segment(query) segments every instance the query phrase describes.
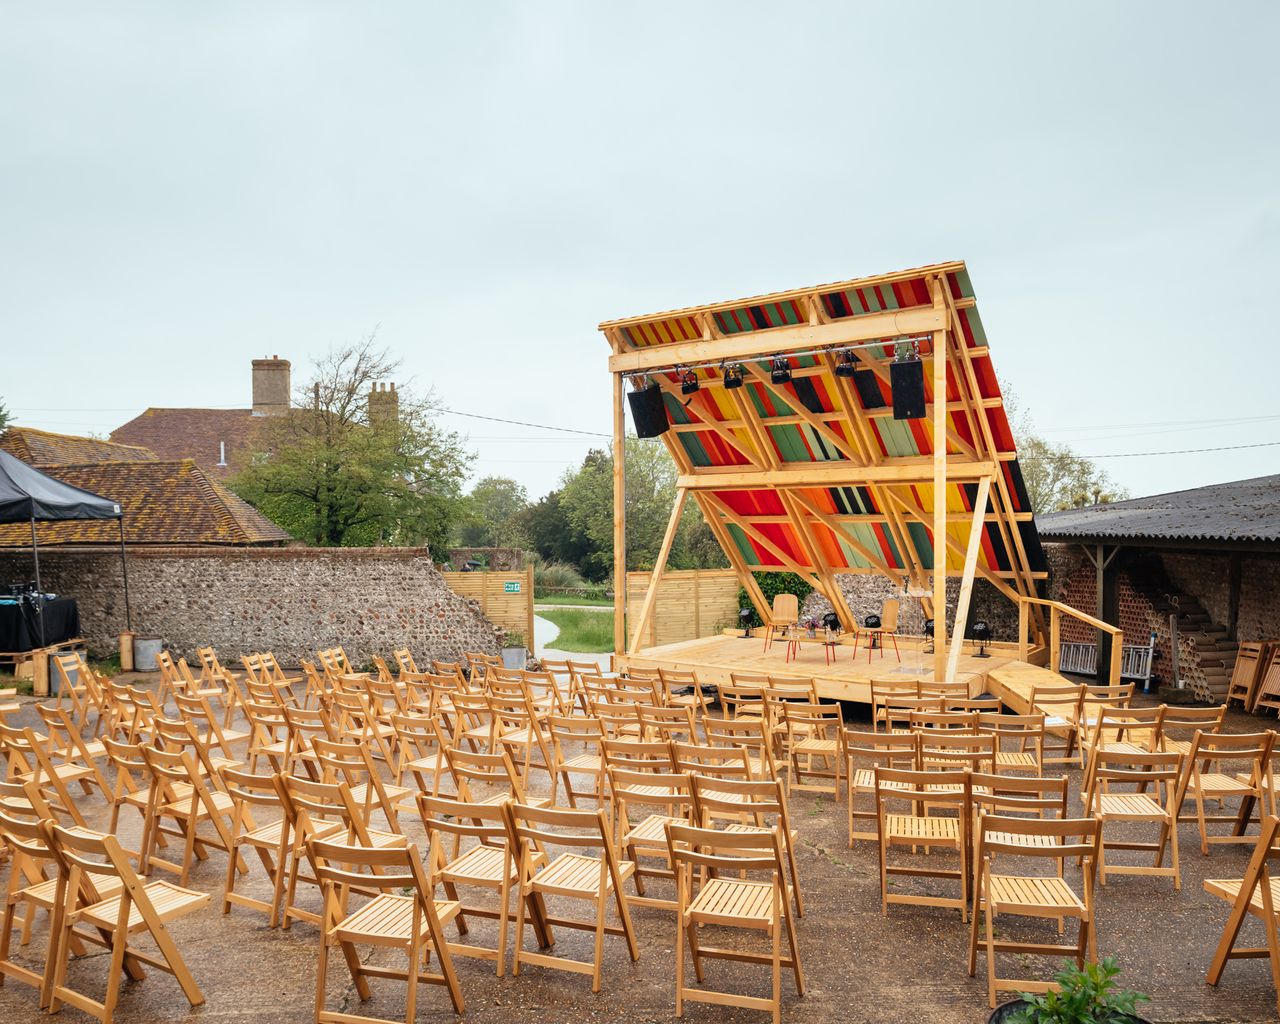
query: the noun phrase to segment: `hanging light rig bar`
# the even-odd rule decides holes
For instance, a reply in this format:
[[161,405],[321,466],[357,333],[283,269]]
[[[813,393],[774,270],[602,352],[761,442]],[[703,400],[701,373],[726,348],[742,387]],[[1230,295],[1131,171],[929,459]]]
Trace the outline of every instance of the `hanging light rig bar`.
[[[789,368],[788,360],[792,358],[829,354],[841,357],[837,367],[837,375],[846,377],[850,374],[839,372],[842,365],[856,365],[856,361],[851,358],[857,351],[881,349],[890,344],[895,346],[897,362],[903,360],[903,350],[900,346],[909,345],[918,359],[921,343],[931,344],[930,335],[914,335],[852,345],[841,345],[796,351],[767,353],[747,358],[675,364],[669,367],[623,372],[622,376],[631,379],[634,386],[637,380],[668,373],[675,373],[680,376],[682,387],[698,381],[695,371],[702,369],[715,369],[723,371],[731,367],[740,367],[742,363],[770,361],[772,371],[778,372],[780,362]],[[690,394],[698,389],[690,388],[685,394]],[[773,381],[780,384],[786,381]]]
[[696,372],[701,369],[717,369],[720,373],[722,386],[727,390],[740,389],[744,384],[744,362],[769,362],[771,384],[780,385],[793,381],[791,358],[829,354],[836,357],[835,376],[859,381],[864,374],[871,376],[871,368],[857,359],[856,352],[882,349],[892,343],[895,357],[888,363],[895,419],[916,419],[924,416],[925,404],[921,343],[933,344],[929,335],[914,335],[853,345],[842,345],[783,353],[763,354],[746,359],[732,359],[689,364],[677,364],[672,367],[625,372],[623,376],[632,382],[631,402],[633,413],[644,402],[656,433],[640,436],[655,436],[663,430],[656,428],[662,407],[659,390],[651,378],[673,372],[678,378],[682,395],[687,397],[698,393],[703,383]]

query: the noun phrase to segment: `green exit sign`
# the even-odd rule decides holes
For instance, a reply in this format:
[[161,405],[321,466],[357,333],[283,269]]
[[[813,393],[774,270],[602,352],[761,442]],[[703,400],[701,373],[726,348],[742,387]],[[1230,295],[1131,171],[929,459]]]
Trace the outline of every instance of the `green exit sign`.
[[509,593],[521,593],[521,581],[510,581],[504,583],[504,592]]

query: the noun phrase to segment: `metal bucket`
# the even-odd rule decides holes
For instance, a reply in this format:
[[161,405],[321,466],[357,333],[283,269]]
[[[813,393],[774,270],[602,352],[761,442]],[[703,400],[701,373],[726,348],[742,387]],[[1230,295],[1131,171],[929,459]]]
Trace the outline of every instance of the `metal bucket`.
[[[48,696],[59,696],[62,683],[62,677],[58,669],[56,662],[58,655],[52,653],[48,658]],[[78,668],[66,668],[69,681],[72,686],[79,686]]]
[[152,672],[158,670],[158,656],[162,650],[163,645],[161,638],[143,637],[136,637],[133,644],[133,652],[134,670],[140,672]]
[[504,668],[508,670],[523,670],[527,662],[528,655],[526,647],[510,648],[503,648],[501,654]]

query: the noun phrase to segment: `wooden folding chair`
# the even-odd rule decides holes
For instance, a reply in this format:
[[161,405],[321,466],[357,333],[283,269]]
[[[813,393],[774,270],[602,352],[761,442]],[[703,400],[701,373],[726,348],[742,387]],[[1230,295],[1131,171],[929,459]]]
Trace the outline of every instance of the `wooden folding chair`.
[[1225,717],[1226,703],[1212,708],[1202,708],[1180,705],[1167,705],[1162,716],[1159,738],[1159,750],[1189,754],[1196,731],[1209,735],[1221,733]]
[[[805,984],[786,888],[786,875],[779,832],[771,830],[767,836],[736,834],[672,823],[667,826],[668,853],[677,877],[676,980],[676,1017],[683,1018],[685,1000],[771,1012],[774,1024],[781,1024],[781,973],[784,966],[792,971],[798,995],[803,996]],[[705,980],[704,959],[721,959],[770,965],[772,970],[770,999],[687,986],[685,982],[685,943],[692,957],[696,979],[700,986]],[[764,931],[770,942],[770,952],[704,945],[699,932],[706,927],[724,927]],[[782,952],[782,937],[785,932],[788,952]]]
[[5,754],[7,762],[6,780],[34,784],[51,805],[69,816],[74,823],[83,827],[87,825],[68,788],[69,783],[79,782],[86,792],[90,791],[88,780],[93,776],[93,770],[85,765],[55,761],[48,748],[47,741],[41,740],[32,729],[15,727],[0,723],[0,750]]
[[[405,1020],[412,1024],[416,1018],[418,984],[437,984],[447,988],[455,1013],[464,1013],[465,1002],[453,965],[443,926],[456,917],[460,909],[457,901],[436,901],[415,845],[375,849],[312,838],[307,845],[322,886],[325,907],[321,930],[315,1009],[317,1024],[364,1024],[376,1018],[326,1009],[326,992],[329,957],[334,946],[340,948],[360,1000],[372,999],[369,978],[396,979],[407,982]],[[408,962],[403,970],[361,961],[357,948],[363,945],[403,951]],[[432,951],[436,954],[441,973],[429,973],[419,967]],[[353,910],[350,906],[352,894],[374,890],[377,894]]]
[[[285,813],[291,842],[287,882],[282,912],[283,928],[289,930],[294,919],[317,924],[321,923],[321,916],[304,908],[297,901],[299,883],[320,885],[309,842],[314,839],[338,841],[361,847],[382,849],[406,846],[407,841],[402,834],[370,829],[345,782],[322,782],[278,774],[274,777]],[[304,861],[310,864],[312,871],[310,877],[304,873]]]
[[[1076,764],[1076,749],[1079,739],[1082,710],[1086,691],[1083,685],[1033,686],[1028,701],[1028,707],[1032,713],[1042,713],[1045,717],[1046,739],[1042,760],[1044,764],[1059,766]],[[1049,737],[1061,740],[1056,744],[1050,744]]]
[[[1280,1015],[1280,871],[1274,866],[1280,863],[1280,819],[1269,815],[1263,822],[1260,834],[1243,877],[1236,879],[1206,879],[1203,884],[1205,891],[1233,905],[1206,977],[1207,984],[1218,986],[1228,959],[1268,957],[1277,998],[1277,1011]],[[1266,947],[1237,948],[1236,944],[1245,921],[1250,916],[1258,918],[1264,926]]]
[[958,680],[921,680],[918,685],[918,695],[922,697],[942,697],[948,701],[956,699],[968,699],[970,695],[971,685],[970,681],[966,679]]
[[762,836],[775,831],[780,838],[787,871],[787,894],[794,904],[796,917],[804,917],[803,897],[798,876],[798,863],[795,851],[799,833],[791,826],[785,791],[777,779],[743,781],[704,775],[691,774],[694,809],[694,823],[703,828],[715,828],[718,821],[726,822],[721,831],[738,834]]
[[659,673],[662,701],[668,707],[686,706],[692,709],[696,717],[701,718],[707,716],[708,710],[702,687],[695,671],[660,668]]
[[955,731],[923,730],[918,733],[920,737],[920,768],[925,771],[949,771],[962,770],[995,773],[997,756],[996,736],[992,734],[971,734]]
[[951,732],[974,735],[979,732],[979,716],[976,712],[949,710],[944,709],[940,711],[928,711],[912,710],[908,720],[909,731],[927,734],[938,732]]
[[[505,814],[501,805],[478,805],[419,793],[417,798],[418,808],[430,843],[426,863],[428,880],[433,888],[442,886],[449,900],[459,903],[459,911],[454,921],[460,937],[470,937],[469,917],[490,919],[498,922],[498,940],[495,948],[462,941],[448,943],[451,954],[495,961],[497,977],[505,975],[511,916],[510,894],[519,888],[519,877],[506,826]],[[474,888],[495,892],[497,898],[495,907],[463,903],[458,889]],[[464,850],[462,842],[468,839],[476,841]]]
[[[875,774],[882,912],[887,917],[890,904],[922,905],[958,909],[964,922],[968,912],[971,793],[970,772],[964,770],[912,771],[875,767]],[[891,879],[920,877],[959,882],[958,896],[944,896],[890,891]],[[889,862],[890,849],[908,846],[913,852],[924,846],[923,858],[931,858],[934,847],[956,852],[959,861],[958,868],[940,867],[918,859],[915,866]],[[908,805],[904,810],[892,810],[902,804]],[[953,813],[928,813],[937,809]]]
[[780,629],[784,629],[795,626],[799,620],[799,600],[797,595],[780,593],[773,596],[770,620],[766,623],[764,640],[763,653],[768,652],[775,637]]
[[713,746],[741,747],[745,750],[752,779],[779,779],[781,772],[774,755],[771,739],[764,718],[748,715],[735,719],[706,718],[703,723],[703,732],[707,744]]
[[[1175,803],[1179,821],[1196,820],[1200,832],[1202,854],[1207,855],[1211,844],[1253,843],[1253,838],[1245,834],[1249,823],[1256,814],[1260,821],[1268,783],[1272,783],[1270,757],[1276,735],[1273,730],[1258,733],[1234,734],[1196,732],[1184,762]],[[1221,808],[1227,799],[1239,799],[1237,814],[1206,814],[1205,801],[1217,801]],[[1233,822],[1231,835],[1209,835],[1209,824]],[[1245,763],[1246,772],[1227,774],[1224,763]],[[1195,802],[1195,816],[1184,815],[1183,810],[1188,797]]]
[[764,718],[765,714],[764,692],[770,683],[767,676],[761,677],[761,682],[749,681],[740,678],[741,674],[733,673],[731,684],[717,684],[718,700],[726,718],[731,719],[753,716]]
[[[1099,746],[1092,753],[1090,769],[1084,783],[1086,808],[1099,820],[1098,881],[1105,886],[1108,873],[1173,877],[1175,890],[1181,890],[1175,797],[1182,775],[1182,755],[1175,752],[1128,752]],[[1107,840],[1106,827],[1109,822],[1148,823],[1160,826],[1158,837],[1154,842],[1139,842],[1127,836],[1124,840]],[[1107,849],[1141,851],[1154,854],[1154,865],[1107,864]],[[1165,847],[1170,849],[1170,865],[1164,866]]]
[[[207,848],[212,847],[227,852],[239,871],[247,872],[247,864],[233,848],[231,822],[236,812],[232,798],[220,788],[213,788],[188,751],[167,751],[143,745],[140,752],[150,775],[149,797],[141,849],[141,870],[148,875],[157,867],[179,875],[180,885],[187,885],[194,859],[207,860]],[[163,834],[182,841],[182,862],[165,860],[157,855],[157,836]],[[213,835],[199,830],[203,822],[213,827]],[[250,828],[255,827],[251,817],[246,811],[245,816]]]
[[842,710],[838,703],[806,702],[787,701],[780,704],[789,772],[787,782],[789,789],[838,795],[844,762],[844,754],[842,746],[843,724]]
[[[672,774],[659,774],[612,768],[608,770],[614,821],[614,832],[620,856],[635,866],[632,877],[636,892],[629,898],[631,903],[663,909],[676,909],[676,899],[650,896],[646,891],[646,879],[674,879],[668,854],[665,826],[671,823],[689,824],[693,803],[690,776],[684,772]],[[630,812],[637,808],[650,811],[633,822]],[[655,858],[661,862],[657,866],[651,863]]]
[[[554,715],[548,718],[547,725],[557,775],[569,806],[577,809],[579,798],[595,799],[597,806],[603,806],[605,799],[605,771],[601,744],[604,738],[604,728],[597,718]],[[579,791],[574,784],[574,776],[585,776],[594,782],[591,791]],[[582,747],[578,753],[573,752],[574,744]]]
[[90,736],[97,736],[104,725],[105,698],[94,673],[83,656],[77,652],[54,655],[53,660],[58,679],[58,695],[57,708],[62,709],[63,696],[67,698],[73,718],[77,720],[81,731],[88,729],[89,715],[92,711],[95,717],[94,728]]
[[675,771],[669,742],[663,741],[623,740],[606,738],[601,741],[602,754],[606,768],[620,768],[633,771],[647,771],[659,773],[671,773]]
[[640,724],[640,739],[648,741],[667,741],[690,742],[697,738],[697,729],[693,705],[660,706],[637,704],[635,708]]
[[944,713],[945,699],[940,697],[887,696],[880,710],[880,724],[886,732],[910,732],[912,716],[922,713]]
[[[234,810],[229,830],[231,851],[238,855],[246,847],[257,855],[272,886],[272,899],[268,902],[236,891],[236,856],[229,856],[221,908],[223,915],[229,914],[233,904],[266,913],[269,927],[276,928],[280,919],[280,904],[284,894],[291,839],[288,819],[274,777],[256,775],[231,767],[223,767],[220,772],[224,788],[233,804]],[[254,807],[274,812],[273,819],[263,825],[255,825],[251,812]]]
[[[553,803],[556,778],[551,747],[542,725],[545,715],[540,715],[527,691],[520,687],[513,693],[490,692],[487,698],[494,729],[494,744],[512,754],[512,762],[518,766],[523,786],[528,786],[532,769],[539,768],[546,772],[550,781]],[[541,759],[533,757],[536,749]]]
[[317,736],[312,738],[311,744],[323,782],[344,781],[367,826],[372,825],[374,811],[381,812],[387,829],[395,834],[402,831],[398,816],[398,809],[411,799],[411,790],[406,787],[386,784],[381,777],[367,744],[324,739]]
[[1139,708],[1105,706],[1096,711],[1092,728],[1081,736],[1080,749],[1081,765],[1087,773],[1093,753],[1100,750],[1136,753],[1158,751],[1163,718],[1167,708],[1164,704],[1155,707]]
[[883,659],[884,655],[884,643],[886,636],[893,644],[897,661],[901,662],[901,657],[896,642],[896,634],[898,627],[899,603],[897,599],[891,598],[883,602],[881,614],[881,625],[871,628],[864,625],[859,635],[863,633],[868,634],[867,648],[868,664],[871,663],[873,651],[879,650]]
[[[203,1004],[204,997],[169,933],[167,925],[208,905],[212,897],[161,881],[146,882],[137,875],[115,836],[64,828],[52,822],[41,823],[45,842],[58,864],[58,880],[53,938],[55,966],[48,989],[48,1012],[57,1013],[65,1002],[108,1024],[112,1021],[124,974],[141,981],[143,964],[172,974],[192,1007]],[[66,977],[73,937],[96,943],[111,951],[105,996],[101,1002],[68,986]],[[85,873],[119,878],[118,894],[85,906],[81,898],[81,879]],[[146,954],[131,941],[146,933],[156,944],[158,956]]]
[[917,679],[894,678],[871,678],[870,685],[873,729],[878,730],[885,727],[885,712],[890,703],[904,698],[913,699],[920,697],[920,683]]
[[444,746],[449,742],[447,736],[442,737],[437,717],[418,711],[392,715],[390,721],[396,735],[397,759],[394,767],[393,778],[396,786],[404,786],[405,774],[411,774],[419,792],[438,795],[445,768]]
[[[502,749],[492,753],[467,750],[461,747],[445,747],[445,757],[452,776],[458,799],[470,803],[489,805],[499,805],[509,800],[543,807],[551,801],[545,798],[529,798],[526,794],[523,782],[507,751]],[[473,792],[473,785],[498,790],[485,795],[481,792]]]
[[[878,822],[879,815],[875,803],[876,784],[874,771],[878,768],[898,768],[912,771],[919,770],[920,739],[918,734],[874,732],[846,729],[843,736],[847,805],[848,846],[853,849],[857,840],[878,841],[879,834],[878,827],[869,831],[855,831],[855,820]],[[856,801],[859,796],[871,798],[872,807],[860,808]]]
[[106,798],[110,788],[99,761],[105,758],[105,748],[100,740],[85,740],[68,710],[60,705],[38,705],[36,710],[44,725],[47,738],[46,747],[51,762],[58,765],[76,765],[88,768],[91,773],[78,780],[87,796],[91,795],[94,787]]
[[[512,974],[519,975],[523,963],[591,975],[593,992],[600,991],[604,939],[607,934],[625,937],[632,962],[638,960],[640,954],[631,921],[624,884],[634,871],[634,864],[618,858],[603,811],[547,809],[507,802],[503,807],[521,878]],[[527,952],[522,948],[526,918],[534,911],[540,916],[548,942],[554,942],[554,926],[594,932],[594,958],[590,964],[546,953]],[[595,918],[588,920],[551,916],[544,908],[548,896],[593,904]],[[620,924],[607,925],[607,907],[613,901]],[[543,851],[560,847],[567,851],[552,857]]]
[[[972,773],[970,781],[975,824],[972,831],[976,844],[978,833],[976,822],[978,817],[984,814],[999,816],[1023,816],[1039,818],[1064,819],[1068,817],[1068,781],[1066,777],[1035,777]],[[1048,846],[1062,843],[1062,837],[1036,833],[1026,834],[1001,834],[992,837],[1010,845],[1035,846]],[[1062,920],[1059,920],[1059,935],[1063,932]],[[1056,868],[1061,872],[1063,862],[1059,861]]]
[[[1093,885],[1100,826],[1096,818],[1050,819],[983,814],[978,821],[974,876],[974,910],[969,942],[969,976],[975,976],[978,947],[979,917],[985,917],[985,949],[987,961],[989,1006],[996,1007],[999,991],[1043,992],[1055,989],[1056,983],[1030,979],[1001,978],[997,972],[996,953],[1008,953],[1069,956],[1082,968],[1086,958],[1096,962],[1096,939],[1094,926]],[[1058,924],[1067,917],[1079,921],[1075,943],[1037,943],[996,937],[995,920],[1000,914],[1048,919]],[[1055,875],[1017,875],[998,873],[993,867],[994,858],[1003,855],[1055,862]],[[1080,859],[1083,879],[1078,894],[1065,879],[1063,866],[1068,859]],[[1024,837],[1039,837],[1046,841],[1026,842]]]
[[223,757],[236,762],[240,761],[232,748],[232,743],[240,743],[249,739],[250,731],[227,729],[214,713],[207,696],[198,691],[192,692],[175,692],[174,701],[180,717],[195,729],[203,742],[220,750]]

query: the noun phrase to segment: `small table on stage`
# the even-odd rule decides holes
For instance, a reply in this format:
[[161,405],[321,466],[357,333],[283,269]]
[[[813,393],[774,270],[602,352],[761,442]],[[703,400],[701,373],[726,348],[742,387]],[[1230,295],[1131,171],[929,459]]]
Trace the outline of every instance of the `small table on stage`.
[[785,663],[797,660],[802,644],[822,644],[827,665],[831,665],[836,659],[836,652],[840,644],[839,635],[828,631],[819,631],[813,636],[808,635],[807,631],[794,632],[789,629],[781,638],[786,642]]
[[[0,652],[7,654],[21,654],[41,647],[41,630],[38,614],[34,603],[0,598]],[[61,597],[43,601],[44,646],[53,646],[80,636],[80,624],[77,602],[74,598]]]

